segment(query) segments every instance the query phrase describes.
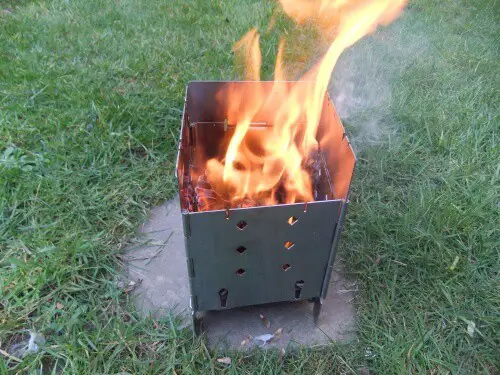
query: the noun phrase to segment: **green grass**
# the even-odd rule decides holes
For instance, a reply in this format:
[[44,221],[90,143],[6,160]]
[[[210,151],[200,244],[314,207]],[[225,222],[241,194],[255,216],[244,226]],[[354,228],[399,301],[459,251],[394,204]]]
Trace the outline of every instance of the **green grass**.
[[[275,7],[272,2],[179,0],[65,1],[61,0],[0,1],[0,348],[6,350],[29,328],[42,333],[48,341],[43,350],[18,362],[1,355],[0,370],[23,373],[66,369],[66,373],[192,373],[352,373],[363,367],[378,374],[499,373],[500,319],[499,274],[500,223],[499,68],[499,4],[494,1],[414,1],[405,17],[387,29],[399,35],[393,47],[412,45],[412,35],[425,39],[426,49],[390,76],[391,99],[375,112],[392,128],[391,136],[360,151],[341,254],[349,272],[357,277],[360,293],[357,299],[359,332],[357,342],[316,350],[301,350],[280,360],[278,353],[254,351],[248,356],[231,352],[234,364],[226,368],[214,361],[220,354],[211,352],[173,317],[156,320],[140,318],[116,283],[122,250],[151,206],[174,194],[174,157],[185,84],[192,79],[237,79],[230,47],[253,25],[264,29]],[[269,34],[263,41],[264,78],[270,78],[277,35]],[[368,118],[371,108],[346,119],[346,124],[355,135],[364,119]],[[471,338],[467,332],[468,321],[474,322],[477,330]]]

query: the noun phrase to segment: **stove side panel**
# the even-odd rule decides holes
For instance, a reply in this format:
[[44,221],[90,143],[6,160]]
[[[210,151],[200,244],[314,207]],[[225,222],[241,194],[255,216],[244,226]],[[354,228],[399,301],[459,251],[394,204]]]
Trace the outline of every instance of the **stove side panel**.
[[342,201],[334,201],[312,202],[307,204],[298,204],[230,210],[228,220],[225,211],[216,211],[188,214],[189,229],[186,238],[186,248],[190,270],[192,295],[196,310],[214,310],[275,302],[300,300],[320,297],[325,275],[327,271]]

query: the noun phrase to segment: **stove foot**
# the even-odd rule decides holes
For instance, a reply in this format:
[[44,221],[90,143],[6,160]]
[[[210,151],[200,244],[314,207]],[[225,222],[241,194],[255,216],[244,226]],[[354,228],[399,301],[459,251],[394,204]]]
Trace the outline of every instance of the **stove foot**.
[[317,326],[318,324],[320,314],[322,305],[322,301],[320,297],[312,299],[314,300],[313,303],[314,303],[313,308],[313,317],[315,325]]

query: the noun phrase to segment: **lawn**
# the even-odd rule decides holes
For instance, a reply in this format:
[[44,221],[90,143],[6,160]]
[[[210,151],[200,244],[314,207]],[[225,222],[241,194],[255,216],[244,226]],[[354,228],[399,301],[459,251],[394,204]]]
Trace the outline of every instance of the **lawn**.
[[[276,4],[270,1],[220,0],[0,0],[0,350],[0,372],[93,374],[136,373],[196,374],[200,373],[297,374],[359,373],[394,374],[499,374],[500,320],[500,197],[499,94],[500,4],[494,0],[415,0],[400,20],[349,50],[344,58],[354,60],[352,77],[358,84],[351,94],[362,99],[365,91],[384,86],[384,101],[352,106],[340,112],[358,150],[359,159],[340,255],[349,273],[358,279],[358,340],[314,350],[303,349],[280,357],[279,352],[255,350],[249,354],[230,353],[232,366],[220,365],[215,359],[224,354],[211,352],[186,329],[180,329],[176,316],[157,320],[142,318],[119,285],[122,251],[152,207],[175,194],[174,159],[185,86],[189,80],[237,80],[231,46],[253,25],[265,31]],[[38,331],[47,339],[41,350],[18,361],[10,348],[26,336],[26,330]],[[270,78],[277,38],[272,32],[263,41],[264,78]],[[339,89],[350,65],[343,63],[336,75]],[[367,137],[364,124],[373,124]]]

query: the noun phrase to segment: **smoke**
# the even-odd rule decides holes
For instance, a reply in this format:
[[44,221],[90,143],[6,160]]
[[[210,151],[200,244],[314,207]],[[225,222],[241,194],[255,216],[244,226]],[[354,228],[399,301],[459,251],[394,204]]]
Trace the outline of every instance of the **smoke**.
[[329,87],[329,92],[340,116],[350,135],[350,140],[355,150],[360,151],[367,147],[385,142],[388,138],[396,136],[397,125],[391,115],[391,106],[393,99],[392,84],[397,81],[402,72],[418,58],[425,55],[425,51],[430,47],[423,33],[423,28],[414,21],[411,11],[406,11],[402,16],[387,27],[381,28],[373,34],[366,37],[344,52],[336,66]]

